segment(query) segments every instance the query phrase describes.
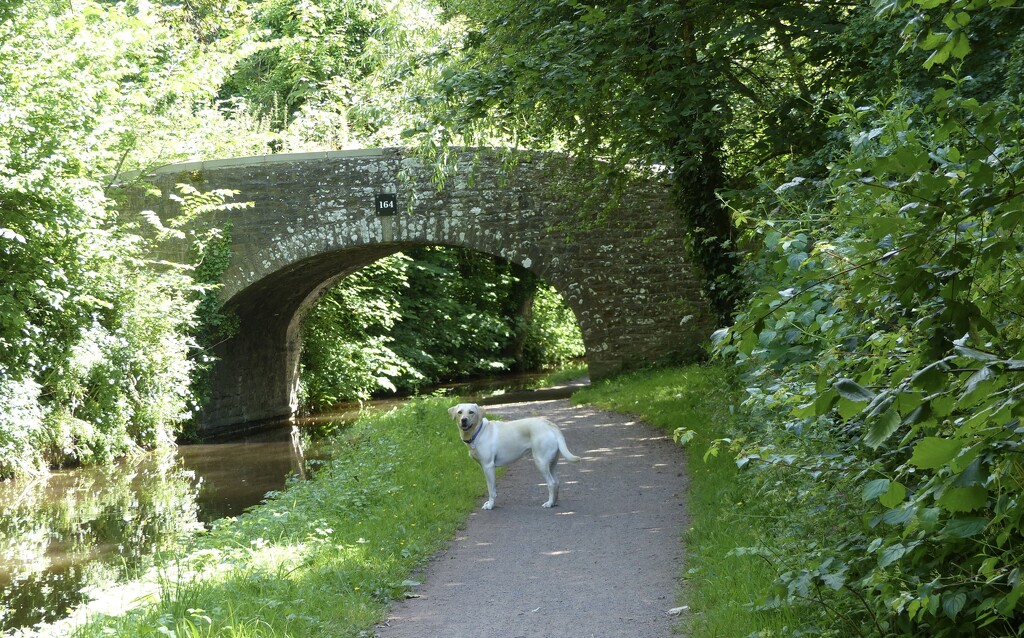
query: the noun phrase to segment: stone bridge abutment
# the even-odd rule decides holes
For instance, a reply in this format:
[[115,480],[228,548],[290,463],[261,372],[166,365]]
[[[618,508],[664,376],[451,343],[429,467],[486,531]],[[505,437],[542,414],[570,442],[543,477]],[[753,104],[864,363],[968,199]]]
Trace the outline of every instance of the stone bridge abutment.
[[232,259],[222,278],[221,299],[226,309],[238,315],[239,333],[216,347],[211,396],[198,431],[204,437],[291,415],[296,407],[301,319],[324,290],[340,278],[394,252],[420,245],[463,247],[503,258],[533,271],[560,292],[577,317],[584,338],[591,375],[594,379],[668,360],[690,360],[700,357],[712,322],[685,254],[683,234],[664,185],[653,179],[616,196],[616,205],[601,224],[583,224],[580,209],[595,193],[584,187],[579,166],[560,154],[522,153],[514,163],[497,150],[463,151],[444,188],[437,188],[433,166],[397,148],[267,156],[164,166],[146,178],[163,192],[163,197],[137,198],[131,207],[156,211],[165,220],[179,211],[169,195],[178,183],[188,183],[200,190],[229,189],[239,191],[232,201],[253,203],[250,208],[220,211],[201,223],[230,224]]

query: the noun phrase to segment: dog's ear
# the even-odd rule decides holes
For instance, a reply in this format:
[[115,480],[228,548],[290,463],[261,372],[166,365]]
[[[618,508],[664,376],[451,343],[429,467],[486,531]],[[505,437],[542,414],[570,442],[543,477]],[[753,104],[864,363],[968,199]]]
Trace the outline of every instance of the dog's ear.
[[454,419],[456,417],[456,413],[459,406],[457,405],[450,407],[448,410],[449,416]]

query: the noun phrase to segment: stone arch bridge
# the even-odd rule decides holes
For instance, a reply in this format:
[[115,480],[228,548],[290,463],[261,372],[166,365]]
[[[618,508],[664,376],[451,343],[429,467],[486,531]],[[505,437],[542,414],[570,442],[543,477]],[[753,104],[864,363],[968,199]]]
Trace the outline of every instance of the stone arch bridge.
[[[712,325],[685,253],[682,232],[663,183],[650,179],[614,196],[603,194],[594,170],[559,154],[521,153],[513,163],[499,150],[461,150],[442,189],[437,186],[434,166],[399,148],[264,156],[168,165],[145,177],[162,191],[162,197],[135,195],[128,209],[154,211],[166,220],[180,211],[168,196],[178,183],[188,183],[201,190],[232,189],[240,192],[232,201],[253,203],[248,209],[217,212],[202,223],[231,224],[232,259],[222,278],[221,300],[241,320],[239,334],[217,347],[212,392],[198,431],[203,437],[248,429],[290,416],[296,410],[301,318],[322,293],[339,279],[389,254],[419,245],[462,247],[501,257],[531,270],[560,292],[580,323],[592,379],[665,361],[698,359]],[[584,223],[586,199],[615,203],[603,224]]]

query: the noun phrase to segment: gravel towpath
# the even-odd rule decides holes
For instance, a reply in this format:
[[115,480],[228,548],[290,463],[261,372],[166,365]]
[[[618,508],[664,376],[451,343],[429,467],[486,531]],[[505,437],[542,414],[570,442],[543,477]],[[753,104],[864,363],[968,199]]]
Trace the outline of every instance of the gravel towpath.
[[[666,613],[674,607],[684,560],[680,534],[686,527],[686,476],[682,452],[663,432],[627,416],[572,405],[566,400],[557,400],[486,406],[488,418],[503,420],[543,415],[561,426],[571,451],[584,460],[574,464],[559,461],[561,488],[558,506],[548,510],[539,506],[546,498],[546,486],[528,456],[511,465],[499,480],[495,510],[474,512],[451,546],[426,565],[416,597],[395,604],[387,621],[376,628],[378,638],[556,638],[669,637],[677,620]],[[452,439],[458,443],[458,432],[452,424]],[[479,474],[481,493],[485,491],[483,473]]]

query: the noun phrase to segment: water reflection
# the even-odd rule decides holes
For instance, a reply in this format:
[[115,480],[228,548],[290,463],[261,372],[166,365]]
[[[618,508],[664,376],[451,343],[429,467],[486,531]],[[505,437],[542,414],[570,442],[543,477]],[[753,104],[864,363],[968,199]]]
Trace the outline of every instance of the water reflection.
[[138,568],[145,557],[166,549],[195,529],[198,521],[197,486],[192,474],[176,462],[172,454],[147,455],[135,461],[106,468],[58,472],[46,479],[0,483],[0,590],[3,594],[0,609],[0,627],[6,629],[54,620],[85,598],[83,591],[109,582]]
[[183,540],[210,520],[238,514],[262,500],[268,491],[281,490],[289,476],[305,477],[307,471],[302,443],[296,428],[285,428],[229,443],[181,446],[175,451],[143,455],[105,468],[87,468],[58,472],[44,479],[0,483],[0,631],[59,619],[77,604],[87,600],[89,589],[111,584],[148,565],[154,553],[173,550]]
[[237,441],[221,443],[185,445],[178,447],[178,457],[182,466],[194,474],[199,488],[197,499],[199,521],[208,522],[219,518],[238,515],[251,506],[260,502],[268,492],[282,489],[288,477],[307,478],[307,469],[303,442],[298,428],[288,427],[253,435]]

